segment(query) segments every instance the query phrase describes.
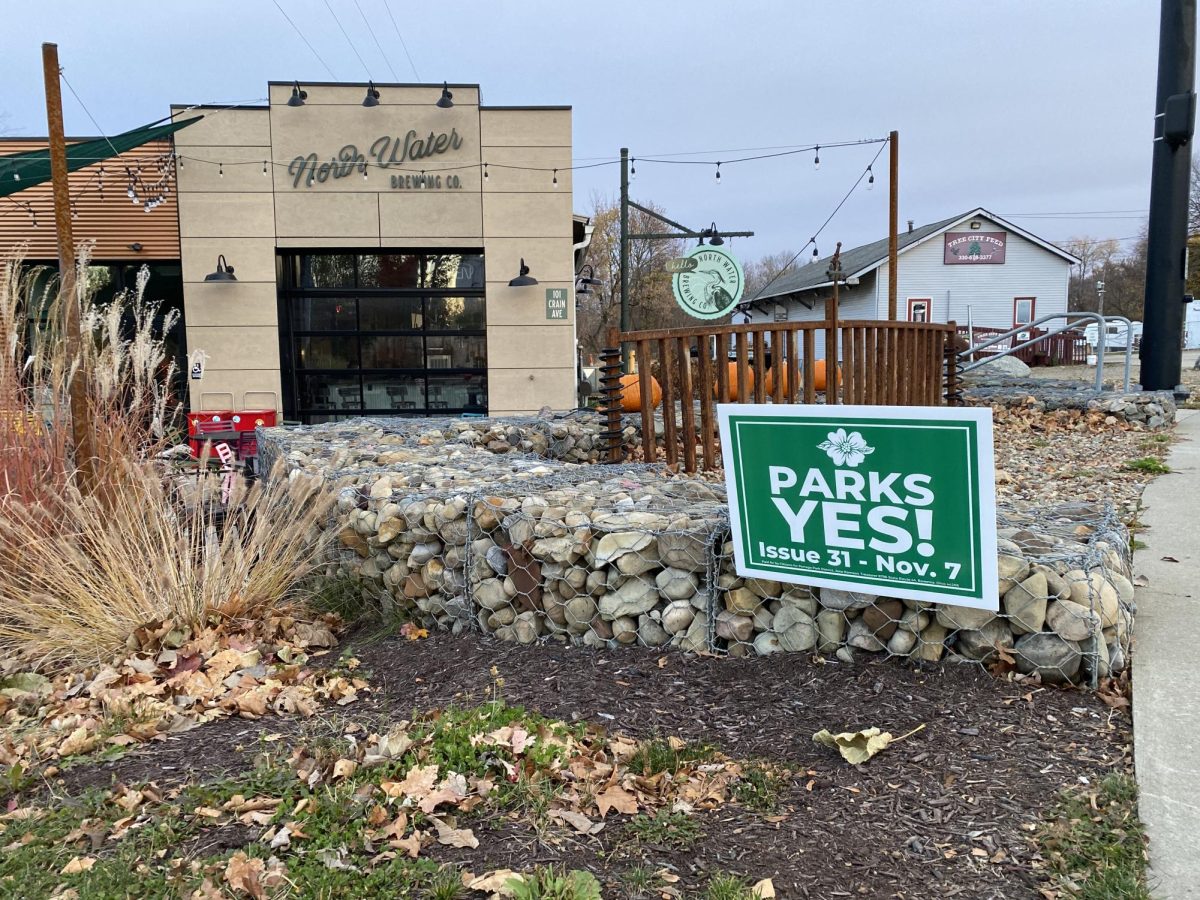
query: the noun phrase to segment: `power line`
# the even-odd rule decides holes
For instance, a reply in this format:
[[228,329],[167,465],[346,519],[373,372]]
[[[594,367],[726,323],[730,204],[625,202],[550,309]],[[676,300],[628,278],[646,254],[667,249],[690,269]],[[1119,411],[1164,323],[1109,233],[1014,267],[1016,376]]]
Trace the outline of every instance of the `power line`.
[[84,111],[95,128],[109,145],[113,152],[117,153],[116,148],[103,130],[66,77],[64,70],[60,68],[59,73],[61,79],[67,86],[71,93]]
[[373,28],[363,12],[359,0],[354,0],[354,3],[362,19],[387,66],[395,83],[400,80],[393,67],[388,56],[384,51]]
[[399,29],[391,10],[389,0],[384,0],[385,8],[392,23],[397,36],[418,82],[422,80],[417,71],[416,67],[402,34]]
[[369,79],[373,81],[370,71],[354,43],[327,0],[323,0],[327,9],[340,29],[355,55],[367,74]]
[[334,80],[337,81],[337,77],[332,70],[308,40],[300,29],[279,3],[278,0],[272,0],[273,3],[317,59]]
[[885,139],[867,167],[861,173],[845,195],[826,219],[813,235],[767,283],[757,291],[756,296],[760,296],[778,280],[810,245],[816,246],[816,240],[837,214],[871,170],[873,166],[887,145],[888,139]]

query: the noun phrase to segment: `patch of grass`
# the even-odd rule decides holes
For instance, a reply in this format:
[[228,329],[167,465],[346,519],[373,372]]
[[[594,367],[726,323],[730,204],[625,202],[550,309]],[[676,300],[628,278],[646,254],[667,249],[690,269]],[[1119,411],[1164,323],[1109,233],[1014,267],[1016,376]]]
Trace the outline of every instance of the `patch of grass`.
[[734,786],[733,799],[745,806],[760,812],[772,812],[777,808],[779,792],[783,785],[783,778],[775,771],[765,765],[757,764],[748,768],[743,774],[741,780]]
[[661,810],[653,816],[642,814],[634,816],[626,825],[626,831],[637,840],[646,843],[688,849],[698,841],[702,833],[698,820],[684,813]]
[[602,900],[601,887],[597,879],[589,872],[578,870],[565,871],[550,867],[538,867],[533,872],[523,875],[520,881],[510,881],[513,891],[512,895],[515,900]]
[[324,576],[310,580],[302,589],[308,603],[315,611],[335,613],[345,622],[377,621],[380,616],[379,606],[364,592],[362,585],[346,577]]
[[1129,471],[1136,471],[1151,474],[1164,474],[1171,471],[1170,467],[1159,458],[1146,456],[1141,458],[1128,460],[1123,464],[1123,468]]
[[1142,444],[1143,448],[1153,450],[1159,449],[1172,443],[1173,439],[1172,435],[1168,433],[1159,433],[1147,437],[1143,439]]
[[654,738],[640,743],[638,748],[628,761],[629,769],[648,778],[661,773],[674,773],[689,763],[709,761],[715,757],[715,748],[705,744],[685,744],[679,747],[672,746],[669,740]]
[[1144,549],[1149,545],[1137,539],[1132,539],[1130,543],[1130,547],[1131,551],[1136,551]]
[[626,896],[633,899],[653,896],[655,891],[660,887],[661,883],[658,873],[647,867],[638,865],[622,875]]
[[1048,447],[1052,444],[1048,439],[1044,438],[1035,438],[1031,443],[1033,447],[1040,448],[1044,448]]
[[715,873],[711,877],[703,895],[706,900],[755,900],[756,894],[743,878],[730,873]]
[[1116,774],[1105,778],[1091,794],[1075,790],[1064,796],[1039,834],[1039,842],[1058,882],[1073,896],[1088,900],[1150,900],[1151,896],[1145,882],[1146,864],[1145,835],[1136,810],[1137,787],[1132,775]]
[[461,871],[456,866],[446,866],[430,878],[425,900],[461,900],[467,893],[463,884]]

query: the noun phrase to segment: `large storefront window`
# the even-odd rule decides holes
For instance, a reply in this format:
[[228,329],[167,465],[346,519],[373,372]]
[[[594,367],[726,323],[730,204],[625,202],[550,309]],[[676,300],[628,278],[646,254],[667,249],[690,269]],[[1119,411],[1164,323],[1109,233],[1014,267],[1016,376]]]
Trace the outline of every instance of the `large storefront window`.
[[285,326],[281,328],[286,416],[311,423],[358,415],[418,415],[487,412],[487,371],[483,257],[481,253],[444,251],[406,252],[304,252],[281,255],[281,310]]

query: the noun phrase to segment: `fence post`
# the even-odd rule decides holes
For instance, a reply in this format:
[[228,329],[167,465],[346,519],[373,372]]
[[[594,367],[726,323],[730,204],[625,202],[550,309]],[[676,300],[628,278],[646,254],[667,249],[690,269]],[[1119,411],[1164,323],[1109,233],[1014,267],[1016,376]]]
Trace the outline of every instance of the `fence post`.
[[962,406],[962,397],[959,376],[959,359],[957,345],[958,336],[956,323],[952,321],[948,323],[950,330],[944,352],[945,366],[945,403],[949,406]]
[[601,352],[600,383],[606,422],[606,430],[601,434],[607,448],[607,462],[618,464],[621,460],[622,437],[623,433],[622,424],[621,390],[622,354],[619,330],[611,328],[607,332],[606,345]]

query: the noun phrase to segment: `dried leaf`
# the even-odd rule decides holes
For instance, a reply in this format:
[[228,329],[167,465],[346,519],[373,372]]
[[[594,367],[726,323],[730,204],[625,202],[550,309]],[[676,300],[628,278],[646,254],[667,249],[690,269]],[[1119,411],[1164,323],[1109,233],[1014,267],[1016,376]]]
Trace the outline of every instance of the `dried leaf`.
[[638,805],[634,796],[614,782],[604,791],[596,795],[596,802],[601,818],[605,818],[610,809],[616,809],[620,814],[633,815],[637,813]]
[[474,835],[471,829],[455,829],[439,818],[430,816],[430,820],[434,823],[437,830],[437,839],[440,844],[458,848],[478,849],[479,844],[478,840]]
[[602,822],[594,822],[585,815],[573,810],[554,809],[549,812],[550,817],[569,823],[579,834],[596,834],[605,827]]
[[751,896],[764,900],[767,898],[775,898],[776,894],[771,878],[767,878],[761,880],[752,886],[751,891]]
[[843,758],[853,765],[860,765],[896,741],[901,740],[923,729],[925,725],[920,725],[916,729],[896,739],[890,732],[881,732],[880,728],[874,727],[855,732],[846,732],[834,734],[824,729],[813,735],[813,740],[825,746],[838,749]]
[[500,869],[486,873],[471,880],[464,885],[470,890],[490,893],[492,898],[502,898],[514,896],[515,887],[524,883],[524,877],[510,869]]
[[264,861],[257,858],[249,859],[244,851],[238,851],[229,860],[224,871],[224,881],[236,893],[241,893],[259,900],[263,899],[265,894],[261,881],[265,866]]
[[75,856],[60,870],[60,874],[67,875],[77,874],[83,872],[88,871],[95,865],[96,861],[95,857],[85,856]]

